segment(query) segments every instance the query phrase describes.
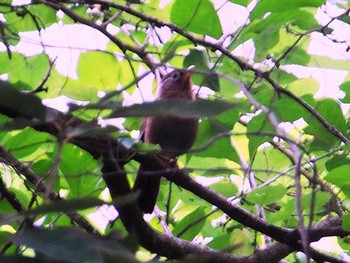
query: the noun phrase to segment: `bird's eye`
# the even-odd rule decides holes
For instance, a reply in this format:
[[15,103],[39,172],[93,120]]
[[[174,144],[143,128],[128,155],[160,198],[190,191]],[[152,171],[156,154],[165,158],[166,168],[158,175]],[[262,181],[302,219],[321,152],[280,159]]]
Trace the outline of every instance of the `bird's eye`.
[[171,79],[174,80],[175,80],[179,79],[180,75],[181,74],[177,71],[175,72],[171,75]]

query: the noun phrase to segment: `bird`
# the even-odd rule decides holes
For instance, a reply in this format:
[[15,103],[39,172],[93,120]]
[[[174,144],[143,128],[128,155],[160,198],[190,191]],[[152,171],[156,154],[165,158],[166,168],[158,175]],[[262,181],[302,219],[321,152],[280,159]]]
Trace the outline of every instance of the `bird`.
[[[158,116],[150,116],[145,118],[142,123],[140,131],[142,135],[141,138],[145,143],[158,144],[161,148],[159,153],[159,157],[171,160],[176,164],[176,158],[185,153],[193,146],[198,132],[198,118],[190,117],[180,117],[164,115]],[[156,100],[162,100],[183,99],[192,101],[196,99],[192,89],[192,85],[191,76],[193,72],[193,66],[186,69],[176,69],[165,75],[162,79],[157,91]],[[161,173],[150,166],[146,164],[141,164],[138,170],[133,190],[139,191],[138,200],[138,204],[141,210],[145,213],[152,213],[158,197],[161,180]]]

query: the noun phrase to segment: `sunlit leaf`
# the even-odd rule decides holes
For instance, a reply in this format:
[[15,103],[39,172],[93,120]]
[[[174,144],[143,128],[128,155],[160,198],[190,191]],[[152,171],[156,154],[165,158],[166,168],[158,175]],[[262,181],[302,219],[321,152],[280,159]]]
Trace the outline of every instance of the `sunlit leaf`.
[[342,187],[348,184],[350,184],[350,177],[348,176],[350,171],[350,167],[347,165],[342,165],[333,169],[329,172],[325,178],[325,180],[336,185],[341,188]]
[[219,18],[215,12],[213,4],[208,0],[195,0],[191,1],[183,0],[176,0],[172,7],[171,14],[171,22],[185,29],[199,34],[208,35],[213,37],[217,39],[222,35],[222,30]]
[[296,9],[300,9],[302,7],[318,7],[324,3],[324,1],[320,0],[310,0],[298,1],[280,0],[282,1],[276,0],[261,0],[263,1],[259,1],[257,5],[254,9],[251,15],[251,19],[253,20],[256,18],[260,17],[269,12],[276,13],[286,11],[290,12],[294,12]]
[[43,54],[38,55],[30,57],[26,57],[18,53],[14,53],[12,59],[10,63],[10,68],[8,72],[10,82],[14,83],[22,89],[27,90],[32,90],[38,87],[41,83],[46,74],[49,69],[49,60],[47,55]]
[[110,90],[115,89],[118,81],[118,73],[119,69],[118,62],[115,57],[111,54],[100,52],[87,52],[82,54],[81,54],[78,65],[77,72],[80,81],[84,83],[84,85],[88,87],[93,88],[97,91],[99,90],[106,91]]
[[345,229],[343,230],[350,231],[350,214],[346,214],[342,216],[342,227]]
[[215,183],[209,187],[218,193],[228,198],[231,197],[232,197],[237,193],[238,189],[238,187],[233,183],[225,181],[222,180],[222,181]]
[[29,156],[34,157],[32,158],[37,158],[41,157],[47,153],[50,153],[54,149],[55,141],[51,135],[44,133],[37,132],[30,128],[27,128],[17,132],[9,134],[2,139],[2,144],[6,146],[11,152],[13,154],[18,158],[30,158]]
[[187,240],[192,240],[199,232],[202,228],[205,222],[205,211],[202,206],[198,208],[198,209],[186,216],[179,222],[176,224],[173,230],[173,234]]
[[344,99],[343,97],[341,100],[343,103],[350,103],[350,81],[347,81],[343,83],[338,87],[345,93]]
[[336,59],[331,57],[325,56],[314,55],[310,57],[310,60],[308,64],[311,67],[323,68],[330,69],[336,69],[350,71],[350,67],[349,63],[345,60]]
[[252,1],[248,0],[230,0],[230,2],[244,6],[246,6]]
[[[63,149],[61,159],[59,165],[59,170],[63,175],[69,187],[70,191],[69,196],[73,198],[83,197],[89,194],[90,195],[96,196],[104,189],[104,184],[99,175],[100,173],[100,166],[92,156],[78,147],[68,144],[66,144]],[[61,187],[65,187],[65,184],[61,184]]]
[[255,204],[263,205],[267,205],[272,203],[276,201],[280,201],[281,198],[287,193],[287,189],[286,186],[279,184],[273,184],[275,185],[271,185],[264,187],[255,189],[248,193],[247,197],[246,197],[248,201],[252,202]]
[[20,9],[16,12],[9,12],[4,14],[5,17],[11,28],[16,31],[26,31],[39,30],[44,29],[57,21],[56,11],[48,6],[41,4],[34,5],[30,5],[28,9],[26,8]]
[[318,91],[320,87],[319,83],[313,78],[302,78],[288,84],[287,89],[291,91],[294,94],[300,97],[304,95],[309,94],[315,95]]

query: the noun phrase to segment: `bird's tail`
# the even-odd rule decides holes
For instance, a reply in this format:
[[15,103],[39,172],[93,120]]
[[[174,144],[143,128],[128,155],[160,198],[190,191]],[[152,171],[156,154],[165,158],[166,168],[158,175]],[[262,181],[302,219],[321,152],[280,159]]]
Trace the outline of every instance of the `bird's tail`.
[[138,201],[139,206],[141,210],[145,213],[152,213],[154,209],[159,191],[161,179],[161,176],[158,174],[152,174],[152,170],[147,168],[142,164],[139,168],[133,190],[139,192]]

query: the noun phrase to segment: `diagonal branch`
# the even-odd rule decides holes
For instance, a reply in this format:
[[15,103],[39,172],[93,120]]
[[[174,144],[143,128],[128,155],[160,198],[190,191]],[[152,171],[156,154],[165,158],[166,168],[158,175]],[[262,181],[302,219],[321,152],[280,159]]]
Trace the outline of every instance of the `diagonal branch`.
[[[224,197],[203,186],[191,178],[188,174],[181,170],[177,170],[174,176],[174,170],[170,171],[171,165],[159,160],[156,155],[148,154],[141,154],[132,150],[128,150],[114,138],[108,135],[102,129],[97,134],[83,135],[77,135],[76,137],[70,138],[70,142],[88,151],[94,158],[98,158],[102,157],[105,164],[103,170],[104,178],[109,188],[112,197],[124,194],[130,192],[130,187],[123,168],[124,163],[128,162],[131,158],[140,163],[146,163],[160,169],[169,169],[164,173],[164,177],[212,204],[237,221],[260,232],[270,236],[276,240],[288,245],[295,249],[303,251],[300,241],[300,237],[297,230],[281,228],[265,222],[258,217],[231,203]],[[149,227],[143,219],[142,214],[136,205],[132,204],[128,204],[120,207],[117,207],[121,218],[128,231],[136,235],[141,245],[152,252],[172,258],[176,258],[191,254],[201,254],[208,255],[209,258],[220,258],[224,262],[247,262],[240,258],[204,247],[198,246],[180,239],[162,234],[156,232]],[[70,131],[83,125],[87,125],[87,123],[72,116],[47,108],[45,109],[50,118],[47,122],[39,122],[28,119],[24,113],[15,109],[0,106],[0,113],[12,118],[19,117],[26,119],[31,123],[31,127],[37,130],[49,133],[57,137],[62,136],[62,129],[69,128]],[[344,236],[350,233],[343,230],[339,225],[334,223],[329,225],[327,229],[322,229],[323,236],[333,235]],[[316,234],[322,232],[318,229],[310,229],[310,242],[318,240],[322,237]],[[22,169],[20,173],[25,173],[28,168],[15,165],[13,165]],[[274,262],[277,258],[270,258],[269,262]],[[313,250],[310,256],[314,256]],[[244,258],[244,260],[250,260],[250,258]],[[330,226],[337,227],[336,230]],[[33,96],[29,94],[25,96]]]

